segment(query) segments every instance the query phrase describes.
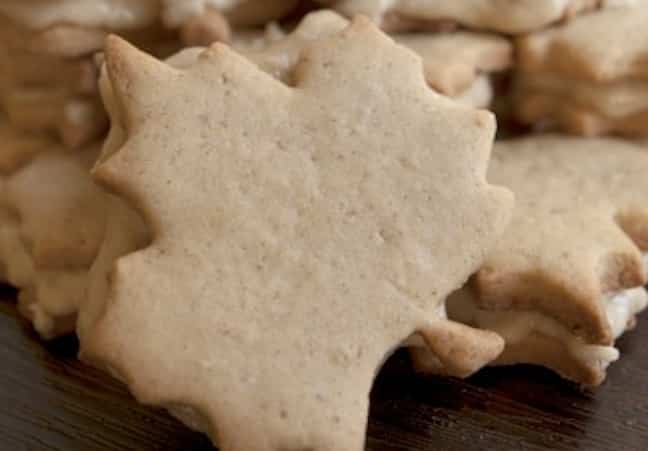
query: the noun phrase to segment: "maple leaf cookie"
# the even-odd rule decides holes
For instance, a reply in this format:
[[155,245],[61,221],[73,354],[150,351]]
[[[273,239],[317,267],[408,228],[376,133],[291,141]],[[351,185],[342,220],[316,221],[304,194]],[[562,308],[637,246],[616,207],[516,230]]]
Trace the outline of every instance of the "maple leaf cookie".
[[510,192],[487,184],[485,174],[495,127],[492,114],[455,104],[427,88],[419,58],[381,33],[368,21],[360,18],[342,32],[313,43],[302,52],[288,86],[220,43],[208,48],[188,69],[177,69],[148,56],[113,36],[106,45],[106,65],[125,145],[103,157],[94,174],[98,180],[127,199],[143,216],[151,231],[151,246],[118,259],[110,278],[104,307],[84,337],[82,358],[117,375],[141,402],[166,407],[195,427],[205,431],[224,450],[363,449],[370,387],[383,361],[410,336],[418,334],[450,374],[467,375],[498,355],[502,344],[496,334],[475,330],[438,316],[447,295],[460,286],[481,263],[498,232],[506,226],[512,204]]
[[516,194],[516,206],[512,223],[466,289],[453,296],[447,303],[449,317],[473,326],[495,331],[506,340],[506,348],[495,364],[532,363],[551,368],[565,377],[586,385],[597,385],[603,381],[607,366],[620,356],[613,341],[635,324],[635,315],[646,307],[646,254],[648,250],[648,207],[645,202],[648,189],[648,153],[644,147],[614,139],[581,139],[553,136],[540,136],[513,141],[497,143],[489,171],[489,180],[508,187]]

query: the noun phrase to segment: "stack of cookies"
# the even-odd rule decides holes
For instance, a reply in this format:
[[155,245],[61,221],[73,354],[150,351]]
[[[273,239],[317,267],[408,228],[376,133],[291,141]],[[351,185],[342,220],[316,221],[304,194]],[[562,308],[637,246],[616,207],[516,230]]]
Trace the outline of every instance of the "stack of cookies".
[[[121,0],[103,0],[94,2],[75,0],[26,2],[18,0],[6,0],[0,6],[0,105],[5,112],[11,125],[20,130],[52,133],[68,148],[80,148],[101,136],[107,128],[107,121],[97,90],[97,71],[93,56],[102,49],[105,38],[109,33],[118,33],[155,54],[167,54],[180,47],[178,31],[166,27],[162,21],[163,16],[169,23],[180,26],[185,25],[184,35],[194,38],[197,19],[193,16],[177,17],[162,8],[157,1],[130,2]],[[227,37],[226,22],[221,18],[222,28],[212,27],[213,36],[205,36],[207,43]],[[212,11],[210,19],[217,22]]]
[[495,90],[491,75],[507,70],[512,64],[512,50],[510,41],[500,35],[526,35],[589,12],[614,6],[634,3],[634,0],[603,1],[599,0],[541,0],[525,2],[484,0],[436,1],[421,0],[388,2],[380,0],[319,0],[350,18],[359,13],[369,17],[396,40],[421,54],[426,64],[426,72],[429,76],[431,87],[446,95],[477,107],[487,107],[491,104]]
[[559,128],[570,133],[587,136],[614,134],[636,137],[648,137],[648,73],[645,62],[648,55],[648,33],[645,28],[648,21],[648,4],[644,3],[639,5],[609,9],[580,17],[569,23],[522,37],[517,42],[519,59],[513,96],[516,116],[520,122],[544,128]]
[[[8,0],[0,4],[0,218],[0,262],[2,280],[19,288],[19,307],[45,339],[74,331],[77,310],[86,295],[88,272],[101,246],[108,218],[114,213],[111,206],[119,201],[112,199],[92,182],[89,172],[99,153],[108,122],[98,90],[98,69],[94,59],[109,33],[120,33],[149,51],[159,54],[167,54],[183,46],[180,38],[209,40],[227,38],[227,22],[215,11],[207,11],[202,16],[186,15],[180,20],[156,1],[134,2],[120,0],[84,1],[77,0],[28,2]],[[167,22],[178,26],[173,29],[167,26]]]
[[[491,79],[491,74],[509,69],[513,62],[513,46],[506,38],[492,34],[458,31],[435,33],[399,33],[390,36],[398,43],[412,50],[422,58],[426,80],[431,88],[464,104],[479,108],[489,108],[494,95]],[[298,58],[303,48],[313,41],[327,37],[339,32],[348,26],[350,21],[330,10],[312,12],[302,20],[293,32],[286,34],[275,28],[270,29],[256,39],[238,39],[235,34],[234,48],[259,64],[265,70],[285,80],[285,72]]]
[[[641,28],[647,8],[597,0],[515,1],[502,11],[499,1],[326,1],[334,10],[319,10],[260,32],[239,27],[264,26],[299,9],[296,1],[42,0],[31,3],[9,0],[0,5],[0,141],[0,277],[19,288],[19,307],[45,339],[77,330],[81,359],[123,380],[139,401],[163,408],[228,451],[304,449],[362,451],[371,385],[384,360],[398,347],[408,346],[419,371],[465,378],[486,365],[529,363],[545,366],[578,383],[593,386],[603,383],[608,366],[620,356],[614,344],[647,306],[648,256],[648,151],[645,145],[619,139],[536,135],[495,143],[496,120],[486,108],[494,98],[491,76],[514,66],[512,34],[520,50],[514,96],[518,117],[531,124],[550,123],[581,134],[618,133],[643,134],[647,129],[643,90],[645,45]],[[585,40],[585,31],[608,34],[602,42]],[[636,38],[625,44],[612,22]]]

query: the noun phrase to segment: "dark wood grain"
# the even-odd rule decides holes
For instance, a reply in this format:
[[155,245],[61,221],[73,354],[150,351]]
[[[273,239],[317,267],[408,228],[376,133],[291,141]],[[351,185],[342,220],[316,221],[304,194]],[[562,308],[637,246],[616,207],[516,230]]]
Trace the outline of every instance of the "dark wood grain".
[[[486,369],[467,381],[417,375],[412,372],[406,354],[400,352],[389,361],[379,377],[373,392],[367,449],[373,451],[557,450],[618,451],[648,451],[648,315],[644,315],[636,330],[626,335],[618,344],[625,357],[611,368],[607,382],[596,391],[584,391],[540,368],[525,367]],[[203,436],[190,431],[163,412],[137,405],[120,384],[100,373],[79,363],[75,358],[77,343],[70,338],[43,345],[16,312],[12,302],[0,302],[0,450],[114,451],[119,450],[211,450],[210,444]]]

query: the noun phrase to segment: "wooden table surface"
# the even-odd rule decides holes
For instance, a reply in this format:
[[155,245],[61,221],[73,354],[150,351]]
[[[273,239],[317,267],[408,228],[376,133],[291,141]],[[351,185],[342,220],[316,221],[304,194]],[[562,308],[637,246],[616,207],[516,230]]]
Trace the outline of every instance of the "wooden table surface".
[[[367,446],[372,451],[577,450],[648,451],[648,313],[639,321],[638,328],[618,342],[624,358],[611,367],[607,382],[595,391],[584,391],[540,368],[524,367],[487,369],[466,381],[416,375],[411,371],[406,354],[400,352],[390,360],[380,375],[373,392]],[[127,450],[212,450],[206,438],[190,431],[163,412],[137,405],[121,385],[108,377],[75,361],[76,343],[72,337],[43,345],[16,312],[12,302],[2,300],[0,307],[0,450],[120,451]]]

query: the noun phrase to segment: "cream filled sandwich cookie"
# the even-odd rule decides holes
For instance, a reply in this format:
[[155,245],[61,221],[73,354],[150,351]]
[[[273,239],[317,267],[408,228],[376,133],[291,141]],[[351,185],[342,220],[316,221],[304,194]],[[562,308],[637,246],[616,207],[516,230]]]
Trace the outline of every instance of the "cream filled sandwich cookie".
[[648,192],[648,153],[644,147],[615,139],[580,139],[555,136],[540,136],[496,144],[488,177],[491,181],[508,187],[516,194],[516,206],[512,223],[468,286],[450,298],[447,304],[448,318],[496,332],[506,340],[506,348],[494,364],[531,363],[548,367],[567,378],[586,385],[599,385],[603,380],[608,366],[620,357],[614,341],[634,325],[636,315],[646,307],[646,254],[648,250],[648,207],[645,199]]

